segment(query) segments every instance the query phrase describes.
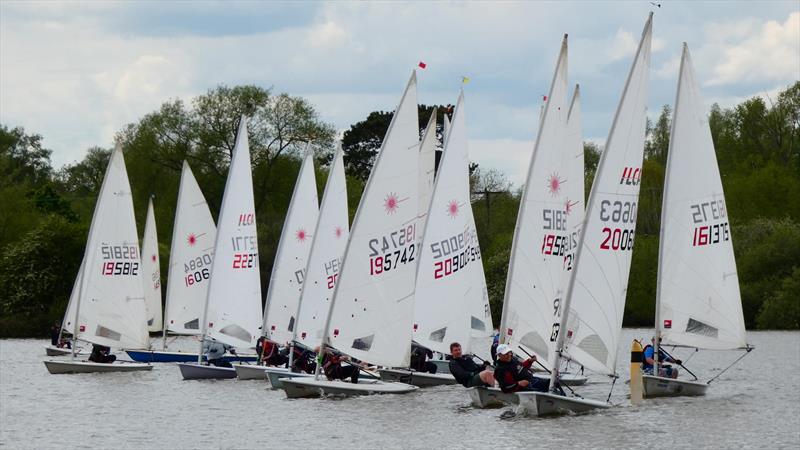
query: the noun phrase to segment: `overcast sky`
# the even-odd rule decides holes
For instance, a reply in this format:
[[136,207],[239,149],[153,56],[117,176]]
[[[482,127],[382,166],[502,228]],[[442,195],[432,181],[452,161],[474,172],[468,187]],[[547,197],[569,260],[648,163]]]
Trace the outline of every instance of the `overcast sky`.
[[571,83],[580,83],[585,139],[604,142],[647,14],[654,8],[654,35],[649,107],[651,116],[674,99],[681,43],[688,42],[706,103],[730,106],[750,96],[769,96],[800,78],[800,5],[799,1],[662,1],[657,9],[649,1],[501,2],[236,2],[17,2],[2,0],[0,4],[0,123],[42,134],[56,167],[81,159],[88,146],[112,146],[114,133],[175,96],[186,100],[219,84],[255,84],[311,99],[323,118],[342,131],[374,110],[394,110],[410,71],[422,60],[428,67],[419,71],[419,103],[455,103],[463,74],[472,79],[465,87],[471,157],[483,167],[502,169],[517,186],[523,182],[536,131],[541,95],[547,92],[563,33],[569,33],[569,75]]

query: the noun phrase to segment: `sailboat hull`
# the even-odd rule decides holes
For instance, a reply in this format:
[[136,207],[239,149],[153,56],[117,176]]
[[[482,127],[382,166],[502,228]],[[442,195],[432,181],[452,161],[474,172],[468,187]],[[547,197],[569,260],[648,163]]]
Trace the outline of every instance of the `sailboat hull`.
[[420,387],[428,387],[444,385],[450,385],[458,383],[450,373],[434,373],[434,374],[401,369],[380,369],[379,371],[381,380],[388,382],[399,382],[409,384]]
[[309,374],[302,372],[292,372],[287,369],[289,368],[281,367],[267,367],[264,371],[267,378],[270,382],[272,389],[279,389],[283,388],[282,379],[291,378],[313,378],[314,374]]
[[97,363],[89,361],[60,361],[52,360],[43,362],[51,374],[66,374],[89,373],[122,372],[145,371],[152,370],[153,366],[145,364],[121,362],[109,363]]
[[267,380],[267,376],[265,370],[268,366],[259,365],[237,364],[233,364],[234,370],[235,368],[237,378],[240,380]]
[[419,387],[403,383],[385,382],[377,380],[359,380],[358,384],[337,380],[316,379],[309,377],[282,379],[282,387],[288,398],[316,398],[327,395],[346,396],[359,396],[381,394],[404,394],[416,391]]
[[[156,363],[183,362],[196,362],[198,357],[198,353],[184,352],[145,350],[125,350],[130,358],[137,362]],[[225,355],[222,359],[228,362],[253,362],[257,361],[257,355],[254,354],[250,355],[246,354],[244,355]]]
[[519,399],[515,393],[503,393],[500,389],[492,387],[491,388],[483,387],[475,387],[466,389],[469,395],[473,406],[477,408],[492,408],[501,407],[509,405],[515,405],[519,403]]
[[236,378],[236,370],[233,368],[199,365],[196,363],[177,363],[184,380],[211,379],[231,379]]
[[[578,386],[583,385],[588,381],[587,377],[581,375],[569,373],[561,373],[558,378],[560,385],[571,386]],[[550,379],[550,375],[545,373],[535,373],[533,376],[536,378],[548,381],[548,383]]]
[[449,365],[449,361],[447,360],[429,360],[429,362],[433,363],[437,368],[437,373],[450,373]]
[[708,384],[700,382],[659,377],[648,375],[643,375],[643,397],[647,398],[685,396],[702,396],[706,394]]
[[[52,346],[46,346],[45,348],[47,356],[68,356],[72,354],[72,350],[68,348],[60,348]],[[88,352],[78,349],[76,355],[84,356],[88,356],[89,354]]]
[[573,397],[567,397],[550,393],[536,392],[518,392],[519,404],[517,412],[539,417],[544,416],[574,414],[587,412],[598,409],[606,409],[611,406],[607,403],[594,400],[584,399]]

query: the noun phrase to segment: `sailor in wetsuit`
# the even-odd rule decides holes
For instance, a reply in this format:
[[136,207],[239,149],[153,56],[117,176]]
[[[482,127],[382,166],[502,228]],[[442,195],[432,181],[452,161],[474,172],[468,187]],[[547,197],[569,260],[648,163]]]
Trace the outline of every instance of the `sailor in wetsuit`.
[[505,344],[500,344],[497,348],[497,362],[495,368],[494,375],[501,390],[505,393],[511,393],[521,391],[530,391],[547,392],[549,388],[549,381],[544,379],[536,378],[530,370],[531,365],[536,361],[535,355],[521,363],[514,357],[511,347]]
[[489,363],[486,361],[480,366],[474,362],[472,358],[462,354],[462,348],[459,343],[455,342],[450,345],[451,357],[449,367],[451,373],[457,381],[465,387],[489,387],[494,386],[495,380],[492,371],[487,369]]
[[229,368],[232,367],[231,363],[223,359],[225,353],[229,351],[235,355],[236,353],[234,349],[230,346],[217,341],[212,338],[206,338],[203,343],[203,353],[207,358],[208,365],[212,365],[218,367],[225,367]]
[[[352,383],[357,384],[358,382],[360,371],[359,367],[353,363],[344,367],[341,363],[345,361],[350,361],[349,357],[345,355],[340,355],[336,354],[327,347],[324,352],[322,363],[322,368],[328,380],[344,380],[350,378]],[[319,352],[319,348],[317,348],[317,352]]]
[[112,363],[116,360],[116,356],[110,354],[110,347],[94,344],[93,344],[91,353],[88,359],[93,362],[100,363]]
[[410,363],[409,367],[414,370],[419,372],[436,373],[437,367],[433,362],[427,361],[434,356],[432,351],[413,342],[412,341],[411,350]]

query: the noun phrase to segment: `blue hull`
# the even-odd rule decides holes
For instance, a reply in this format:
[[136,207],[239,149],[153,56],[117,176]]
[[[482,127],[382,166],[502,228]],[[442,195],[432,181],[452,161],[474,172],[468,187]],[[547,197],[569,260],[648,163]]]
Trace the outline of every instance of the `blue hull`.
[[[138,362],[153,363],[188,362],[197,362],[198,353],[165,351],[133,350],[126,350],[126,352],[131,359]],[[241,355],[237,356],[231,355],[227,355],[222,358],[229,362],[252,362],[257,361],[257,355]],[[206,361],[205,356],[202,361]]]

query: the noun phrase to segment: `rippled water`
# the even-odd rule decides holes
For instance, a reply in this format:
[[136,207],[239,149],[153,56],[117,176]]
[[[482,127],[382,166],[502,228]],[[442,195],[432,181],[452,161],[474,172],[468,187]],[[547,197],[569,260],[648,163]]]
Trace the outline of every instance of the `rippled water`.
[[[408,395],[334,399],[287,400],[282,391],[270,391],[267,382],[230,380],[214,381],[183,381],[175,364],[158,364],[151,372],[72,375],[49,375],[44,365],[44,340],[0,340],[0,446],[11,448],[73,447],[78,448],[239,448],[243,447],[350,448],[481,448],[538,447],[591,448],[653,448],[655,438],[657,448],[800,448],[800,332],[751,332],[748,339],[758,348],[713,384],[705,398],[682,398],[651,400],[636,408],[627,405],[628,344],[633,337],[647,337],[649,331],[626,329],[620,351],[620,379],[610,399],[618,408],[575,416],[540,419],[515,416],[511,408],[488,410],[472,409],[464,389],[457,385],[427,389]],[[712,376],[737,357],[738,352],[698,352],[686,364],[704,380]],[[605,399],[611,386],[603,377],[594,375],[580,391],[587,398]],[[690,359],[688,350],[675,350],[677,358]],[[194,343],[187,339],[177,345],[193,349]]]

